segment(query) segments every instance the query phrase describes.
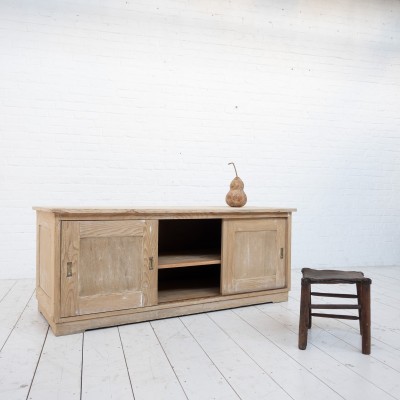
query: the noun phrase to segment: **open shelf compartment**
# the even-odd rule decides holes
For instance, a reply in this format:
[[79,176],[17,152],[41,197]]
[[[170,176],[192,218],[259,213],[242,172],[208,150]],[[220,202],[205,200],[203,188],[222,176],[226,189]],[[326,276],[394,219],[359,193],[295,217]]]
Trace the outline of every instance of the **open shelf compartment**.
[[159,229],[158,282],[158,303],[207,297],[220,295],[221,255],[221,237],[222,223],[221,219],[177,219],[173,220],[159,220]]
[[158,265],[158,269],[217,264],[221,264],[221,237],[222,221],[219,219],[183,219],[179,220],[159,220],[159,241],[158,246],[159,250]]
[[158,279],[158,302],[161,303],[198,298],[213,297],[220,295],[220,264],[212,265],[197,266],[175,269],[167,269],[159,270]]

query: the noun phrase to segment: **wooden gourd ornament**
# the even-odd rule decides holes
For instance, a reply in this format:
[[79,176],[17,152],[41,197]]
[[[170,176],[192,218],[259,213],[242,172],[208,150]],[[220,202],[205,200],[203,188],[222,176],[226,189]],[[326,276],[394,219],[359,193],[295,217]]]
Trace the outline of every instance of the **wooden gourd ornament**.
[[241,207],[245,205],[247,201],[247,197],[244,191],[244,184],[242,180],[238,176],[235,164],[232,162],[227,165],[232,164],[235,170],[236,176],[230,183],[230,189],[226,196],[226,203],[231,207]]

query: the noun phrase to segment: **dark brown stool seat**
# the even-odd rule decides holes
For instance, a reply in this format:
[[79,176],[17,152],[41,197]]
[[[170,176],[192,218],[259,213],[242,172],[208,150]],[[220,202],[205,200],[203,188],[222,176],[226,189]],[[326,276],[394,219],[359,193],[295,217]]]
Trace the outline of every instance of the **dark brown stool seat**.
[[[300,314],[299,329],[299,348],[303,350],[306,349],[307,343],[308,329],[311,328],[313,316],[318,317],[360,320],[360,331],[362,338],[362,354],[370,354],[371,341],[370,326],[370,291],[371,279],[364,277],[363,272],[332,270],[319,270],[307,268],[302,269]],[[311,291],[311,284],[355,284],[357,289],[357,294],[325,293]],[[353,298],[357,299],[357,304],[313,304],[311,301],[311,296],[333,297],[340,298]],[[320,309],[353,309],[358,310],[358,316],[321,313],[315,313],[311,311]]]

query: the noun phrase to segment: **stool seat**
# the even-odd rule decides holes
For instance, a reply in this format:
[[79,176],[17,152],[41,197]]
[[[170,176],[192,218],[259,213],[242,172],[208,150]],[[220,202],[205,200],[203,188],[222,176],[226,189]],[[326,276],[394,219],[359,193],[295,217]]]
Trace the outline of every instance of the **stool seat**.
[[[319,270],[308,268],[302,268],[300,312],[299,331],[299,347],[302,351],[306,349],[308,332],[312,325],[312,317],[337,318],[342,319],[359,320],[360,324],[360,331],[362,338],[362,354],[370,354],[370,343],[371,339],[370,330],[370,291],[371,279],[365,277],[362,272],[354,271],[328,270]],[[357,294],[331,293],[311,292],[311,284],[355,284],[357,289]],[[345,304],[313,304],[311,301],[311,296],[324,297],[333,297],[338,298],[357,299],[357,305]],[[311,311],[321,309],[333,309],[358,310],[358,315],[317,313]]]
[[302,269],[303,278],[308,280],[312,283],[334,284],[337,283],[356,283],[366,281],[372,282],[369,278],[365,278],[362,272],[351,271],[331,270],[319,270],[307,268]]

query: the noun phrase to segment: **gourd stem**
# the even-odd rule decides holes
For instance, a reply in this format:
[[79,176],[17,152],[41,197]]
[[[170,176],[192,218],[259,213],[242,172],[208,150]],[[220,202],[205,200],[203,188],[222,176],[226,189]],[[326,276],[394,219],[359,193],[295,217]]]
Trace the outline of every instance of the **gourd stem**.
[[238,176],[237,171],[234,163],[233,162],[229,162],[231,163],[228,163],[228,165],[232,164],[235,170],[236,176],[237,178]]

